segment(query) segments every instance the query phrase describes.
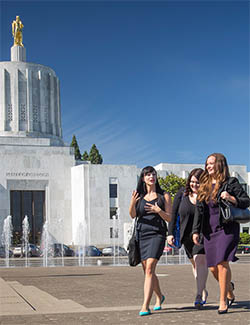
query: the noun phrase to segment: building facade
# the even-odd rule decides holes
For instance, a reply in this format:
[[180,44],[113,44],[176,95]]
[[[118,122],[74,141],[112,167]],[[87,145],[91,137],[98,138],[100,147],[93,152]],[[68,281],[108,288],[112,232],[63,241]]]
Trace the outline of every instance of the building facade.
[[[70,147],[64,143],[62,136],[59,80],[52,69],[43,65],[26,62],[26,51],[23,45],[15,44],[11,49],[11,61],[0,62],[0,157],[1,161],[0,180],[0,235],[2,234],[4,220],[8,215],[12,215],[13,235],[13,242],[18,243],[22,236],[22,224],[24,217],[28,216],[30,228],[30,242],[40,244],[43,230],[43,226],[46,221],[53,241],[74,245],[84,245],[91,244],[101,247],[115,243],[126,247],[131,220],[128,211],[132,192],[136,187],[140,169],[134,165],[96,165],[75,161],[74,153]],[[155,167],[160,177],[164,177],[171,173],[175,174],[180,177],[186,178],[192,169],[204,165],[188,164],[175,164],[161,163]],[[250,175],[247,171],[246,166],[230,165],[231,175],[237,177],[249,194]],[[241,226],[241,231],[249,232],[249,224]]]

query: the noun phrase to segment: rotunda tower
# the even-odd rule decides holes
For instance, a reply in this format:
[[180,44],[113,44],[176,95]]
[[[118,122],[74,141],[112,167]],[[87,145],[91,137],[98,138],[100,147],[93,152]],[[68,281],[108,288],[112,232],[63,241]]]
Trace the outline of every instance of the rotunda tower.
[[23,138],[47,138],[46,143],[55,146],[63,146],[61,122],[60,97],[60,91],[59,80],[54,72],[51,68],[38,64],[26,62],[26,50],[22,42],[22,30],[23,26],[18,15],[12,25],[12,31],[14,39],[14,44],[11,48],[11,61],[0,62],[0,143],[6,143],[6,138],[13,143],[20,139],[26,142]]

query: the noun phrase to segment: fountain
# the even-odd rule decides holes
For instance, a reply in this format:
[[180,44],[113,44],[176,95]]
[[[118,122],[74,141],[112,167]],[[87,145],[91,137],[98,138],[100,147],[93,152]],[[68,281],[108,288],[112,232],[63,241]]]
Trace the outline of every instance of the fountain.
[[41,243],[41,247],[43,254],[43,265],[44,267],[48,267],[49,266],[48,263],[49,254],[51,254],[51,237],[49,231],[49,223],[47,219],[43,226],[42,237]]
[[22,225],[22,232],[23,230],[22,237],[22,251],[24,248],[25,258],[25,267],[29,266],[28,265],[29,247],[29,237],[30,229],[29,224],[28,217],[27,214],[23,220]]
[[112,238],[113,246],[113,265],[117,264],[116,263],[116,243],[117,231],[117,227],[116,223],[117,219],[117,214],[116,214],[112,216],[113,224],[112,222],[113,230]]
[[7,216],[4,221],[3,227],[2,240],[2,244],[4,245],[5,249],[5,263],[6,267],[9,267],[9,259],[10,255],[9,252],[11,244],[13,233],[12,218],[11,216]]
[[63,241],[63,232],[64,234],[63,229],[64,231],[63,226],[63,218],[59,218],[58,221],[58,227],[59,231],[62,235],[61,244],[61,261],[63,267],[64,265],[64,256]]
[[121,233],[120,228],[120,209],[118,208],[117,207],[116,214],[112,216],[112,220],[113,220],[112,224],[113,228],[113,241],[112,239],[113,247],[113,265],[118,265],[120,264],[120,260],[119,241],[119,237]]
[[85,219],[83,222],[79,222],[77,233],[77,240],[78,246],[77,250],[78,254],[78,265],[80,266],[84,266],[85,264],[86,249],[87,241],[86,235],[87,233],[87,225]]

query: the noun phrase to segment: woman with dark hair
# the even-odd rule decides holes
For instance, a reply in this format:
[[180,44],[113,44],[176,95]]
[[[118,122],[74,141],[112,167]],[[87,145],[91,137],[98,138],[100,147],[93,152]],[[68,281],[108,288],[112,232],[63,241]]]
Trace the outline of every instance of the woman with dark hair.
[[139,246],[141,258],[141,262],[145,276],[144,283],[144,301],[139,315],[142,316],[150,315],[151,313],[149,306],[153,292],[156,294],[156,302],[154,308],[156,311],[161,309],[161,305],[165,299],[165,298],[161,291],[155,271],[157,263],[161,256],[165,246],[167,226],[166,225],[166,221],[170,222],[171,210],[171,199],[170,195],[162,190],[158,182],[156,170],[152,166],[148,166],[142,169],[138,182],[136,191],[133,190],[129,211],[131,217],[133,218],[138,217],[137,226],[137,237],[139,242]]
[[192,232],[196,201],[199,185],[199,181],[200,177],[203,172],[202,168],[196,168],[191,171],[188,177],[185,188],[184,187],[179,190],[174,199],[173,205],[171,222],[169,224],[168,235],[167,240],[169,245],[174,245],[175,239],[173,233],[176,225],[178,214],[180,217],[180,241],[184,246],[187,255],[192,265],[193,273],[196,280],[196,287],[197,291],[194,305],[199,310],[206,302],[208,294],[206,288],[206,284],[208,273],[204,248],[203,245],[195,245],[192,240]]
[[199,235],[201,231],[204,236],[204,246],[207,260],[207,264],[216,280],[219,282],[220,292],[220,299],[218,311],[219,314],[227,313],[229,305],[230,307],[235,299],[233,291],[235,286],[231,280],[231,271],[229,263],[237,260],[236,251],[239,240],[239,224],[235,222],[223,223],[220,211],[220,205],[221,199],[225,200],[238,207],[243,209],[249,207],[250,203],[249,197],[235,177],[230,177],[228,165],[225,156],[219,153],[213,153],[206,158],[205,170],[200,179],[200,187],[198,193],[197,202],[193,227],[193,240],[195,244],[199,245]]

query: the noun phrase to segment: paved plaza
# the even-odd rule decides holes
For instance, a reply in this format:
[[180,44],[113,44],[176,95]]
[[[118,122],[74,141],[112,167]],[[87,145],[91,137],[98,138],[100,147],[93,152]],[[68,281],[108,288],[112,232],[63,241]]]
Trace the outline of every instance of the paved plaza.
[[78,267],[72,266],[60,267],[0,268],[0,298],[1,302],[0,313],[0,325],[11,324],[15,325],[24,324],[58,324],[62,325],[85,324],[150,324],[154,325],[167,324],[240,324],[245,325],[250,324],[250,263],[233,263],[232,267],[235,286],[236,303],[230,308],[228,313],[224,315],[217,314],[219,292],[217,283],[209,273],[207,288],[209,293],[208,301],[203,310],[196,310],[193,305],[195,294],[195,286],[190,265],[176,265],[158,266],[157,272],[162,290],[166,297],[162,310],[143,317],[138,316],[143,297],[143,274],[140,265],[134,268],[127,266],[94,266]]

